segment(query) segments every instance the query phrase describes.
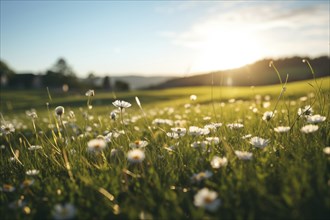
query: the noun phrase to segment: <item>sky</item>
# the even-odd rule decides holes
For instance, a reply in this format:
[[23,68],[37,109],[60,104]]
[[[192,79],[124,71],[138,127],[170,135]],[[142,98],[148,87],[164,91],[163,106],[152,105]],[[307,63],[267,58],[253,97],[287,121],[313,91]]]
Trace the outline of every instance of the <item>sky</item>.
[[170,75],[183,76],[206,72],[240,67],[264,58],[273,58],[288,57],[297,55],[314,57],[322,55],[329,55],[329,1],[173,1],[7,1],[1,0],[0,18],[0,58],[17,72],[28,72],[41,73],[50,68],[60,58],[64,58],[78,76],[85,77],[92,72],[96,75],[127,75],[136,74],[148,76],[166,76]]

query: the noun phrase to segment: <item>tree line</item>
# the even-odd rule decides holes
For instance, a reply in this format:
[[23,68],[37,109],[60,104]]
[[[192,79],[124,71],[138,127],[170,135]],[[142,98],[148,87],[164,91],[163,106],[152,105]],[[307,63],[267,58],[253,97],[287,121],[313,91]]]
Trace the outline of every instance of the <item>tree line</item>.
[[21,73],[19,74],[12,70],[4,61],[0,60],[0,78],[1,88],[16,89],[34,89],[46,87],[52,88],[56,88],[65,90],[72,89],[99,89],[119,91],[127,91],[131,88],[128,83],[118,80],[113,83],[111,82],[111,78],[108,76],[102,77],[104,78],[97,77],[92,73],[89,74],[87,78],[83,79],[77,77],[75,73],[71,67],[64,58],[59,58],[54,65],[49,68],[45,73],[33,74],[35,73]]

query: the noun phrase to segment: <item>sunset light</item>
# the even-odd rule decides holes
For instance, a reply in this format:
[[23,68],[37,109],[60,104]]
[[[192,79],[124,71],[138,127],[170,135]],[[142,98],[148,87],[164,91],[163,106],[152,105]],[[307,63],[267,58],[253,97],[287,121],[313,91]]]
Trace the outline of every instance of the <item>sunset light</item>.
[[255,61],[262,58],[262,54],[260,44],[257,40],[256,36],[250,35],[247,33],[241,33],[238,31],[230,31],[221,33],[223,32],[210,33],[203,43],[200,49],[200,52],[192,67],[192,72],[203,72],[214,71],[222,69],[226,69],[237,68]]

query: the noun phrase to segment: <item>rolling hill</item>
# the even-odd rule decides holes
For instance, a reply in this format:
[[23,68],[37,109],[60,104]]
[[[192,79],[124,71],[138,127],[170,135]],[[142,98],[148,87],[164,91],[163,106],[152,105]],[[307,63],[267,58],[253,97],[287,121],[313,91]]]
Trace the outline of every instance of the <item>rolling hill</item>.
[[[153,89],[160,89],[176,87],[199,86],[212,85],[212,78],[215,85],[230,86],[255,86],[276,84],[280,82],[274,69],[269,67],[270,59],[264,59],[254,63],[238,68],[224,71],[220,71],[186,77],[177,78],[169,80],[156,86],[150,87]],[[307,64],[302,62],[303,57],[292,57],[283,59],[273,60],[273,61],[281,76],[283,82],[285,81],[287,73],[289,75],[288,82],[292,82],[314,78]],[[330,68],[329,64],[330,58],[326,56],[322,56],[314,59],[308,59],[314,69],[316,77],[330,76]]]

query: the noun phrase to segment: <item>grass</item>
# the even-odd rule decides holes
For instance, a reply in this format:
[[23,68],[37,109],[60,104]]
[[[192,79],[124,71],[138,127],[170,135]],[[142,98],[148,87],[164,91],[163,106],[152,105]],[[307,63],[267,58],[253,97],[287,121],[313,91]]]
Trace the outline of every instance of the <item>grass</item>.
[[[57,204],[71,204],[75,211],[72,216],[78,219],[240,219],[326,219],[330,214],[330,156],[324,152],[324,148],[330,145],[329,106],[330,77],[316,81],[307,81],[288,84],[286,92],[276,105],[277,98],[281,90],[281,85],[250,88],[222,88],[214,86],[211,93],[211,87],[199,87],[172,89],[157,91],[136,91],[116,94],[96,91],[96,95],[92,99],[93,109],[87,109],[85,92],[67,94],[51,91],[51,101],[46,91],[1,91],[2,126],[13,124],[15,131],[5,133],[3,129],[0,138],[1,143],[0,158],[1,174],[0,209],[3,219],[48,219],[62,217],[70,213],[70,206],[67,212],[60,212]],[[302,127],[309,124],[305,116],[298,117],[297,110],[310,104],[315,114],[325,116],[326,120],[317,124],[319,130],[308,134],[301,132]],[[149,144],[140,150],[146,155],[142,162],[132,163],[127,157],[128,153],[138,140],[144,140]],[[213,122],[221,122],[222,126],[207,133],[194,136],[189,134],[190,126],[205,127]],[[116,120],[110,119],[110,112],[117,110],[111,103],[116,99],[128,101],[133,105],[121,113],[117,112]],[[270,144],[263,148],[256,148],[246,139],[241,138],[247,134],[268,139]],[[216,198],[203,199],[204,207],[196,203],[196,196],[204,187],[216,193]],[[93,139],[106,140],[107,144],[106,148],[100,152],[87,150],[88,142]],[[228,162],[218,169],[210,164],[214,156],[225,157]],[[175,139],[166,135],[176,127],[187,130],[184,136]],[[242,160],[237,157],[234,151],[246,151],[253,153],[252,160]],[[219,143],[209,141],[205,146],[194,148],[190,146],[195,143],[206,141],[208,137],[219,137]],[[277,113],[268,122],[262,119],[263,113],[272,110],[276,107]],[[54,116],[54,109],[59,105],[65,106],[65,114],[61,118]],[[292,127],[288,133],[278,133],[273,130],[280,125]],[[39,118],[33,119],[24,113],[34,107]],[[241,123],[245,127],[240,129],[230,129],[227,125],[231,123]],[[135,96],[139,96],[145,116],[135,101]],[[221,199],[221,205],[208,209],[208,205]],[[36,175],[27,175],[26,171],[35,169],[40,172]],[[196,102],[188,99],[193,93],[198,96]],[[41,149],[29,150],[32,145],[39,145]],[[158,119],[167,119],[166,123],[156,123]],[[69,111],[74,111],[75,117],[70,116]],[[207,179],[207,173],[213,173]],[[26,180],[32,181],[30,186]]]

